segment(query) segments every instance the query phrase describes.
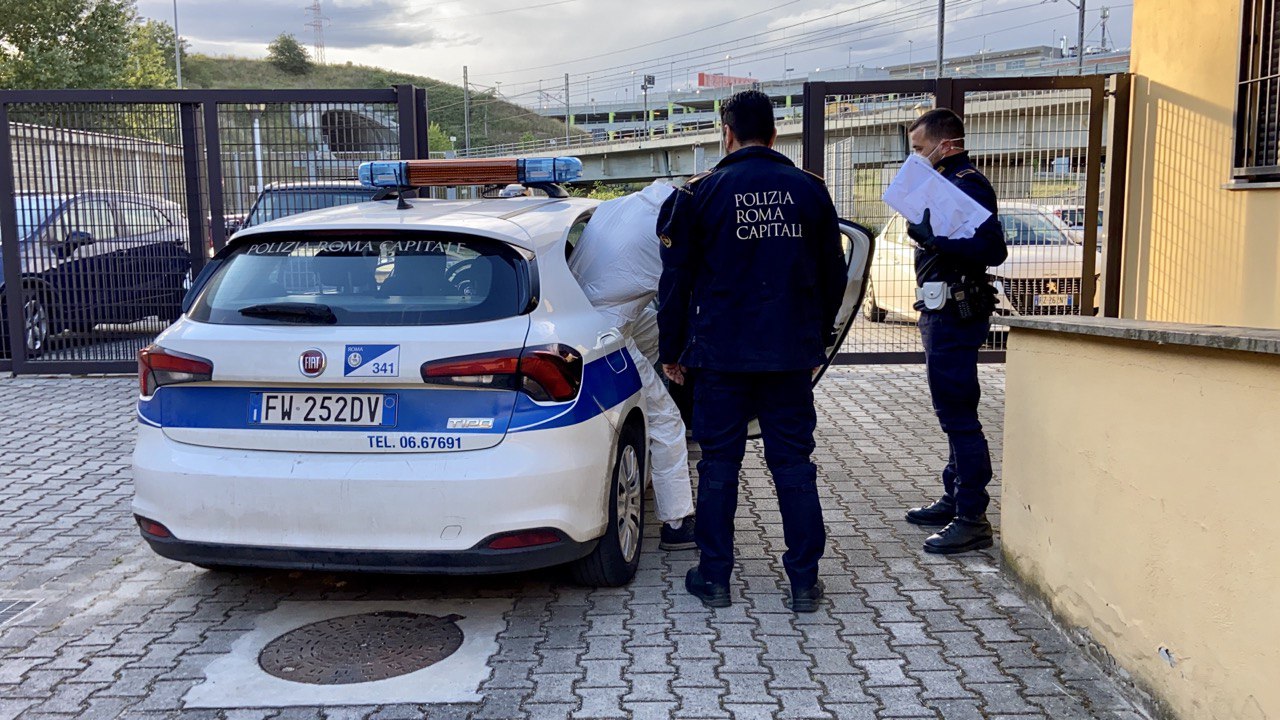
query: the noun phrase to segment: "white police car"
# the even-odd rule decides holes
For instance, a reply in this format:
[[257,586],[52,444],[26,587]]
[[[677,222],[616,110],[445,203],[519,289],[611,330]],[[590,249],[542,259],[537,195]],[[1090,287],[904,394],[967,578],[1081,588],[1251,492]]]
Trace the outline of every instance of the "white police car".
[[[570,563],[576,579],[587,584],[620,585],[632,579],[640,557],[648,452],[640,381],[618,330],[592,309],[568,268],[567,258],[597,202],[568,196],[549,182],[573,180],[582,165],[570,157],[527,161],[417,161],[365,164],[361,179],[381,187],[521,182],[543,188],[552,196],[455,201],[415,199],[378,201],[305,213],[242,231],[201,273],[186,301],[184,316],[140,353],[139,433],[134,455],[135,513],[144,538],[160,555],[200,565],[448,573],[506,572]],[[863,292],[871,242],[869,232],[847,225],[851,283],[841,321],[846,328]]]

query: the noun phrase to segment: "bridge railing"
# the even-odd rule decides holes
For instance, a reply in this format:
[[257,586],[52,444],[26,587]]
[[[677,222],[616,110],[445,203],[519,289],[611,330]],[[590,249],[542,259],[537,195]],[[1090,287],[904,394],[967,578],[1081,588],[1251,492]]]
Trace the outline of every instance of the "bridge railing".
[[[456,156],[477,158],[533,155],[589,147],[603,147],[620,143],[667,139],[712,131],[719,127],[718,121],[707,120],[694,122],[651,124],[647,135],[643,128],[595,132],[572,135],[568,138],[555,138],[486,146],[456,151]],[[803,121],[800,117],[780,119],[776,124],[780,129],[790,127],[799,128]]]

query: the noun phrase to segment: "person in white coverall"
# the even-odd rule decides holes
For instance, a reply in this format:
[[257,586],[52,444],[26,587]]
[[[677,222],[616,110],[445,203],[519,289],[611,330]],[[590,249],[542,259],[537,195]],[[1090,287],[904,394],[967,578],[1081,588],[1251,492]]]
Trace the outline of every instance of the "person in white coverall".
[[692,496],[685,428],[678,408],[655,370],[658,346],[656,311],[652,306],[661,273],[660,243],[655,230],[658,211],[674,187],[658,181],[641,191],[599,204],[570,258],[570,268],[595,308],[607,317],[625,334],[628,351],[639,373],[646,402],[652,464],[651,473],[658,518],[662,521],[660,548],[667,550],[693,549],[695,545]]

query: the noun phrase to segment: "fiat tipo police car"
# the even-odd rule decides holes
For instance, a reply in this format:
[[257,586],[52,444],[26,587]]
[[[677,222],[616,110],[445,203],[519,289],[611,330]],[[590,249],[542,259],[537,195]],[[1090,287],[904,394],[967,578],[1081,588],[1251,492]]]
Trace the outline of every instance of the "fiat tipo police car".
[[[182,317],[139,354],[138,440],[134,454],[135,512],[143,537],[159,555],[204,566],[461,573],[508,572],[569,563],[577,580],[593,585],[622,585],[633,577],[641,554],[648,447],[640,380],[620,332],[591,307],[566,262],[598,202],[569,196],[555,183],[575,180],[582,165],[574,158],[528,160],[386,162],[362,165],[360,178],[369,185],[401,189],[400,197],[305,213],[241,231],[206,267],[188,293]],[[547,195],[436,201],[405,197],[408,188],[435,185],[501,185],[513,182],[539,188]],[[851,225],[844,227],[850,282],[840,321],[846,326],[860,302],[870,255],[870,234]]]

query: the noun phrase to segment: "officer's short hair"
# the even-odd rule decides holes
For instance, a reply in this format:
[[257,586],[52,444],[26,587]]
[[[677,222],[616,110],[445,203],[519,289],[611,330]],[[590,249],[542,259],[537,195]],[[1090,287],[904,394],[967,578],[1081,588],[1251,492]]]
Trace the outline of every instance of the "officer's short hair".
[[936,108],[925,113],[916,119],[909,128],[908,133],[923,128],[926,136],[932,140],[960,139],[964,137],[964,129],[963,122],[957,114],[948,108]]
[[723,123],[731,128],[738,141],[744,143],[753,142],[768,143],[773,137],[775,129],[773,105],[769,97],[763,92],[756,90],[745,90],[732,95],[721,107],[720,114]]

